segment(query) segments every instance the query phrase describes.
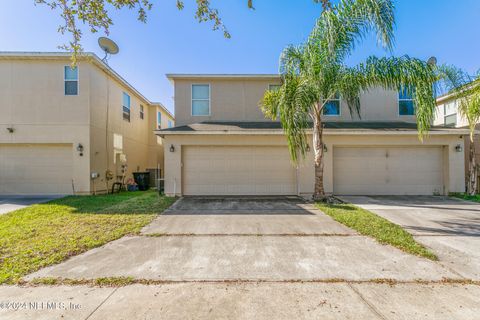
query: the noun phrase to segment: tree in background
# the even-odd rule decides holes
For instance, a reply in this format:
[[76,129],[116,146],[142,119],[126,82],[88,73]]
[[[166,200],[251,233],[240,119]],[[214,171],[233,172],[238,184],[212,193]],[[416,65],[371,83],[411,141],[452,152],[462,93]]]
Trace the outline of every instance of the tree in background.
[[[58,9],[65,23],[59,27],[58,31],[62,33],[71,33],[72,39],[69,44],[61,47],[72,52],[72,57],[74,62],[78,53],[82,51],[81,41],[82,33],[79,26],[79,22],[88,27],[93,34],[101,30],[108,35],[110,26],[114,24],[111,18],[107,7],[119,10],[125,8],[136,11],[138,20],[144,23],[147,23],[147,12],[152,9],[153,5],[152,0],[34,0],[36,4],[43,4],[48,6],[54,10]],[[217,10],[211,7],[209,0],[196,0],[196,9],[195,18],[200,22],[213,21],[213,30],[221,29],[226,38],[230,38],[230,34],[220,18]],[[184,7],[184,0],[176,0],[177,9],[182,10]],[[249,8],[253,8],[252,0],[248,0],[247,4]]]
[[462,117],[463,117],[467,120],[470,132],[469,137],[469,163],[467,177],[467,193],[470,195],[475,195],[477,190],[478,180],[478,172],[475,154],[475,129],[480,120],[480,89],[479,82],[480,78],[478,75],[474,76],[470,76],[467,72],[453,66],[445,66],[440,68],[440,70],[443,74],[443,79],[442,84],[444,84],[451,98],[456,100],[458,111]]
[[331,100],[339,96],[346,102],[351,114],[360,114],[360,94],[374,87],[405,91],[413,96],[420,140],[427,133],[434,118],[435,106],[434,84],[437,80],[436,66],[408,56],[379,58],[370,56],[365,62],[352,67],[346,66],[345,61],[368,32],[375,32],[379,43],[386,49],[393,49],[394,7],[392,0],[342,0],[336,5],[327,6],[317,21],[306,42],[298,46],[288,46],[281,54],[279,71],[282,77],[282,84],[279,89],[267,91],[260,105],[266,116],[274,120],[279,118],[287,138],[290,154],[294,163],[298,163],[300,158],[305,158],[309,140],[306,134],[313,124],[313,142],[315,177],[314,200],[326,200],[323,179],[323,155],[324,151],[322,114]]
[[[79,26],[79,22],[88,27],[93,34],[101,30],[108,35],[110,26],[114,24],[110,16],[107,7],[109,6],[114,9],[119,10],[125,8],[136,11],[138,20],[144,23],[147,23],[147,12],[151,10],[153,6],[152,0],[34,0],[35,4],[43,4],[48,6],[53,10],[59,9],[61,16],[65,22],[57,30],[63,34],[68,33],[72,34],[72,39],[68,44],[60,47],[72,52],[72,57],[74,64],[78,55],[82,50],[81,42],[82,32]],[[220,17],[218,10],[212,7],[209,0],[195,0],[196,4],[196,10],[195,17],[197,21],[202,22],[213,21],[213,30],[222,30],[225,38],[232,37]],[[312,0],[316,3],[321,3],[324,10],[331,7],[330,0]],[[184,0],[176,0],[176,5],[179,10],[184,10]],[[246,0],[247,8],[253,9],[253,0]]]

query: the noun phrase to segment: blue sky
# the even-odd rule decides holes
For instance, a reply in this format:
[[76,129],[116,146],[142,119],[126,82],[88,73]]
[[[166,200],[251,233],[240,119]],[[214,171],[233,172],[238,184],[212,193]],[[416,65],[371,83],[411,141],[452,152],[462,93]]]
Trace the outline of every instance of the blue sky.
[[[110,37],[120,45],[120,54],[111,58],[110,65],[149,99],[162,102],[168,109],[173,110],[173,88],[165,77],[165,73],[276,73],[280,51],[288,44],[298,44],[307,37],[322,8],[309,0],[254,0],[255,10],[247,10],[246,0],[212,0],[213,6],[217,7],[232,36],[231,40],[225,39],[221,32],[213,32],[209,23],[198,24],[194,18],[194,0],[185,0],[185,10],[177,11],[174,0],[153,0],[154,6],[146,25],[138,22],[133,14],[127,10],[111,13],[115,24],[111,29]],[[473,73],[480,69],[480,33],[478,27],[480,16],[480,0],[396,0],[396,45],[393,55],[408,55],[424,59],[433,55],[437,57],[440,63],[451,63]],[[58,51],[57,47],[69,39],[57,33],[57,28],[61,21],[58,14],[43,6],[34,6],[34,0],[2,0],[2,9],[0,13],[0,51]],[[388,55],[383,50],[378,48],[374,37],[365,40],[348,62],[352,64],[363,60],[370,55]],[[83,41],[84,49],[102,55],[97,44],[97,38],[101,33],[93,35],[85,33]]]

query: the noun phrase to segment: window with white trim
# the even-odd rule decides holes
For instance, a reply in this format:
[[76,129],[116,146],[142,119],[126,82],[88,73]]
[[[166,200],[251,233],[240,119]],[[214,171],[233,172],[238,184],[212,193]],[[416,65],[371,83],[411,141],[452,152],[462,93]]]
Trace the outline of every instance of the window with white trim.
[[409,115],[407,116],[415,115],[415,107],[413,98],[413,94],[414,90],[413,89],[409,89],[405,87],[398,91],[398,106],[399,114],[400,116]]
[[336,116],[340,115],[340,96],[338,93],[331,99],[327,100],[323,108],[323,115],[330,116]]
[[445,126],[454,127],[457,125],[457,106],[456,101],[452,101],[444,104],[444,124]]
[[123,109],[123,119],[130,122],[130,97],[127,93],[123,92],[122,111]]
[[157,111],[157,128],[160,129],[162,128],[161,124],[162,116],[160,111]]
[[140,105],[140,112],[139,110],[140,119],[144,119],[144,106],[142,105]]
[[171,120],[168,120],[168,128],[172,128],[173,126],[173,124]]
[[192,116],[206,116],[210,115],[210,84],[192,84]]
[[64,69],[64,94],[67,95],[78,95],[78,87],[79,83],[78,78],[78,66],[77,66],[73,68],[70,66],[65,66]]

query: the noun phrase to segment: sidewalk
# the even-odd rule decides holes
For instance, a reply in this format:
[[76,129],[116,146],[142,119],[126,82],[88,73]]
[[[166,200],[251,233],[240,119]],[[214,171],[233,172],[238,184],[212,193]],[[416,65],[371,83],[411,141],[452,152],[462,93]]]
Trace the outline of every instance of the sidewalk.
[[[429,319],[441,320],[464,319],[477,319],[480,312],[480,286],[473,285],[413,284],[401,284],[395,285],[368,283],[290,283],[286,282],[268,283],[206,283],[195,282],[146,286],[141,284],[117,288],[97,288],[82,286],[25,287],[5,286],[0,287],[0,319],[96,319],[100,320],[111,319],[121,320],[148,319],[325,319]],[[19,310],[7,310],[7,302],[16,303]]]

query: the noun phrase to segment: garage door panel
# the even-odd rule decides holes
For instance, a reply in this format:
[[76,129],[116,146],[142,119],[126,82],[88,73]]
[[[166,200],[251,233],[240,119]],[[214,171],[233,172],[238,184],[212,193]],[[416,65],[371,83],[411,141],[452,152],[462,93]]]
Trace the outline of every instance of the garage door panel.
[[295,168],[291,165],[287,147],[265,146],[260,147],[242,146],[183,146],[183,194],[188,195],[289,195],[296,194],[296,177]]
[[71,182],[72,178],[73,166],[72,145],[50,145],[34,144],[30,145],[18,144],[4,144],[0,146],[0,195],[36,195],[59,194],[72,194],[72,188]]
[[443,192],[443,151],[441,147],[376,147],[361,146],[357,147],[334,147],[334,193],[341,195],[395,195],[399,194],[406,195],[429,195]]

